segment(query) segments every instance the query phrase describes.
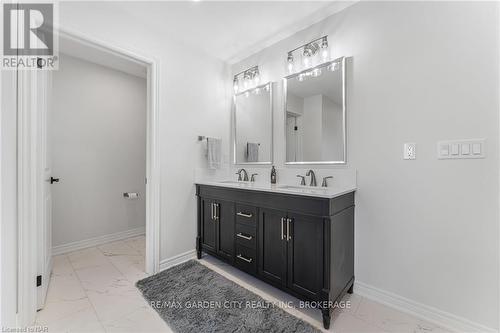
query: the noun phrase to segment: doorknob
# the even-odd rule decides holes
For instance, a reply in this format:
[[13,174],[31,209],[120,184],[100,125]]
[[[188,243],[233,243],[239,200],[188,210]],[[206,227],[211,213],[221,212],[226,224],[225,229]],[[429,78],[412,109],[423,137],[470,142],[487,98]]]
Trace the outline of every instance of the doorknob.
[[59,178],[55,178],[51,176],[50,179],[50,184],[53,184],[55,182],[59,182],[60,179]]

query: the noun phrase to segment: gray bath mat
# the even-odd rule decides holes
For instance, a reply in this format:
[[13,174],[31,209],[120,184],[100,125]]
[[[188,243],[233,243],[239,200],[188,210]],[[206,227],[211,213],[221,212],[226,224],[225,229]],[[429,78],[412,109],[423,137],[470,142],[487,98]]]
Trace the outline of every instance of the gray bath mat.
[[174,331],[181,333],[201,332],[205,333],[216,332],[320,332],[317,329],[244,288],[229,280],[194,260],[179,265],[137,282],[137,286],[151,306],[155,309]]

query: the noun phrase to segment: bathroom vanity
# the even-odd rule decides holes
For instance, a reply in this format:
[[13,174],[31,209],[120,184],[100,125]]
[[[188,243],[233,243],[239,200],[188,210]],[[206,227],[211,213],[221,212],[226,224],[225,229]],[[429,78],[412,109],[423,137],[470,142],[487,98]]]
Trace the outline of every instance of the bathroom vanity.
[[197,257],[201,258],[203,252],[216,257],[302,300],[312,302],[322,311],[324,328],[328,328],[330,324],[330,315],[336,302],[340,301],[346,293],[352,293],[354,278],[354,188],[334,189],[268,185],[258,186],[229,181],[227,182],[200,182],[196,184],[196,193],[198,200]]

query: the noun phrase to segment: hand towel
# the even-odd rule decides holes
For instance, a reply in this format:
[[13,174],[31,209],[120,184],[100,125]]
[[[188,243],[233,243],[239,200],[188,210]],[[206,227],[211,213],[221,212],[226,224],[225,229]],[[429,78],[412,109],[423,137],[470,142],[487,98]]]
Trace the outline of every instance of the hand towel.
[[247,145],[247,162],[258,162],[259,158],[258,156],[259,150],[259,144],[257,143],[252,143],[248,142]]
[[213,138],[207,138],[207,150],[208,168],[211,169],[220,169],[221,165],[221,139]]

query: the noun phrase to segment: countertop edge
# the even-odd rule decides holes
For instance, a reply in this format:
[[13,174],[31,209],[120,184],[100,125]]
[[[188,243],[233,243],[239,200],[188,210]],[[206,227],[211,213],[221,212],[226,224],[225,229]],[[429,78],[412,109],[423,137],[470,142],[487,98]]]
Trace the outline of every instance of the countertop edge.
[[341,189],[336,192],[330,194],[312,193],[302,193],[284,189],[276,188],[254,187],[256,188],[237,186],[230,184],[226,184],[215,181],[195,181],[194,184],[197,185],[201,185],[219,187],[223,188],[245,190],[252,191],[256,191],[281,194],[295,195],[296,196],[311,197],[327,199],[332,199],[352,192],[356,192],[357,187],[346,187]]

